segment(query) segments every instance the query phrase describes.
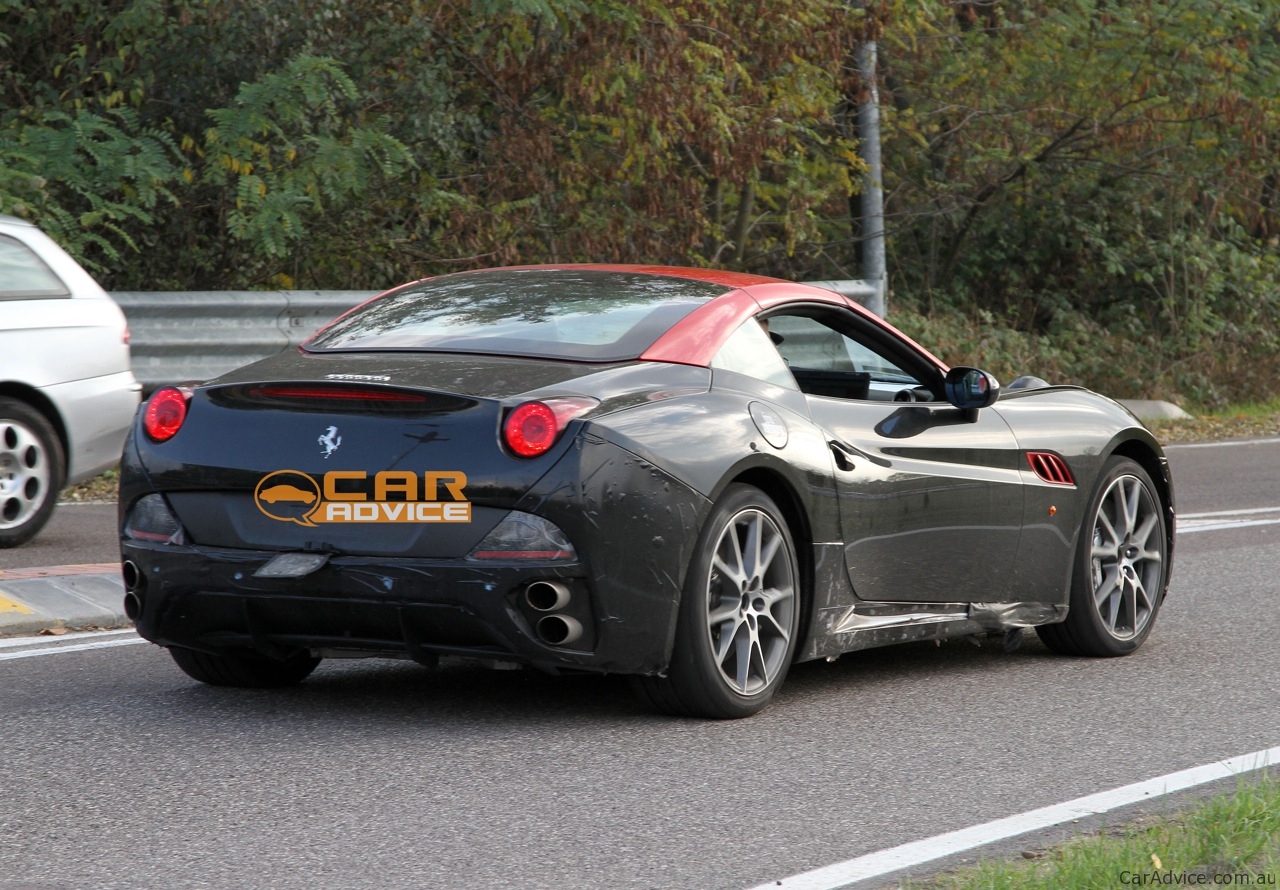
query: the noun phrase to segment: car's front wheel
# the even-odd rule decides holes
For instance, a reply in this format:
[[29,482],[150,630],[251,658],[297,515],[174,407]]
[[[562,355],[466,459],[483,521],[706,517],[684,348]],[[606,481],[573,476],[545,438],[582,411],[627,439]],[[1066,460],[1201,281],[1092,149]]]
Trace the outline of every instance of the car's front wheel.
[[217,655],[177,646],[170,646],[169,651],[176,664],[191,678],[210,685],[250,688],[274,688],[295,685],[311,674],[321,660],[303,652],[283,661],[265,658],[254,654],[227,654]]
[[0,398],[0,548],[17,546],[32,538],[48,521],[56,504],[63,477],[63,450],[59,438],[46,418],[23,402],[10,398]]
[[722,719],[748,717],[766,706],[780,686],[794,657],[800,625],[801,598],[795,548],[786,522],[773,500],[755,487],[735,484],[716,502],[699,538],[685,581],[671,662],[665,677],[637,677],[634,683],[641,698],[657,709],[672,714]]
[[1128,458],[1111,457],[1095,488],[1081,531],[1072,577],[1068,614],[1064,622],[1036,628],[1039,636],[1051,649],[1064,654],[1094,656],[1122,656],[1137,650],[1149,634],[1161,605],[1169,570],[1169,543],[1162,502],[1146,470]]

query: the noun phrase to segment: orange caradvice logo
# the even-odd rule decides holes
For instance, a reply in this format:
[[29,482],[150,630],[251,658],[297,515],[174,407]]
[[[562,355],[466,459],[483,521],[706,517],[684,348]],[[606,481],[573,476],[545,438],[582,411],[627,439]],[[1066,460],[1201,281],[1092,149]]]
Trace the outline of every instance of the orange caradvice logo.
[[372,474],[357,470],[332,470],[317,478],[297,470],[277,470],[261,478],[255,488],[254,497],[258,509],[269,518],[310,527],[320,524],[347,523],[446,523],[471,522],[471,505],[465,496],[466,475],[460,471],[429,471],[419,474],[409,471],[382,471]]
[[263,501],[270,504],[275,504],[282,501],[300,502],[308,505],[316,501],[316,495],[310,491],[305,491],[287,483],[281,483],[261,491],[260,496]]

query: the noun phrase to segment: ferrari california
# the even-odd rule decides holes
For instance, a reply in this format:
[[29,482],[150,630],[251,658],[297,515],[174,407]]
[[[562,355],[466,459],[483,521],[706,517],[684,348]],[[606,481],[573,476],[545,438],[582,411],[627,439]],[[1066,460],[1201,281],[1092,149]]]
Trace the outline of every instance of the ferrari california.
[[446,657],[564,672],[628,674],[643,703],[666,713],[715,718],[747,717],[769,704],[793,663],[900,642],[995,634],[1012,643],[1031,627],[1051,650],[1074,656],[1120,656],[1136,651],[1151,632],[1168,585],[1174,538],[1173,489],[1166,458],[1150,432],[1117,402],[1083,389],[1021,377],[1005,389],[983,369],[948,366],[888,324],[836,292],[777,279],[713,270],[639,266],[559,265],[464,272],[409,283],[356,307],[297,348],[201,384],[160,388],[138,412],[121,467],[119,514],[127,615],[191,677],[217,686],[268,687],[299,683],[325,658],[388,657],[435,665]]

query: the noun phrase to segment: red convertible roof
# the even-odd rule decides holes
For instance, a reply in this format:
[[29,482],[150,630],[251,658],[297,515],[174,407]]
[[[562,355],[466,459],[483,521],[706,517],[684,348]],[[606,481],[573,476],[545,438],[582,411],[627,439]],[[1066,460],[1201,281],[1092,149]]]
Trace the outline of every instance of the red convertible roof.
[[821,287],[765,276],[722,270],[655,265],[574,263],[513,266],[462,272],[417,281],[385,293],[341,316],[302,345],[306,352],[407,350],[529,356],[557,360],[596,362],[647,360],[708,367],[727,338],[750,318],[788,302],[829,304],[857,312],[903,341],[907,339],[851,300]]

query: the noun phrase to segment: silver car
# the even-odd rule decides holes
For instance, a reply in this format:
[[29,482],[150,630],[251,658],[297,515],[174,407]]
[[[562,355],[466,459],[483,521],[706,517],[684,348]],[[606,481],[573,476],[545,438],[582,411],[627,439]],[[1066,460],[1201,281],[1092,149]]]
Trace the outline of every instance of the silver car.
[[140,398],[141,387],[132,374],[126,320],[118,306],[79,264],[36,226],[15,217],[0,215],[0,547],[14,547],[33,537],[50,518],[62,486],[96,476],[118,463],[124,439]]

